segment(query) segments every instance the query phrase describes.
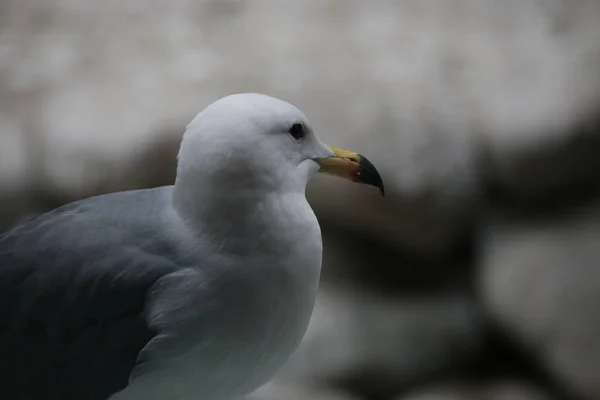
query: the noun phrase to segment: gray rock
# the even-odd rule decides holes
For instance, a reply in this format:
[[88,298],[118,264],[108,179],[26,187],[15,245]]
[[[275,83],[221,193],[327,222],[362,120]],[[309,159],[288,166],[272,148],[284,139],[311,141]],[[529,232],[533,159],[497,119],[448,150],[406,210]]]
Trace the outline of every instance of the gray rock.
[[481,343],[481,327],[478,313],[469,301],[460,297],[386,299],[379,296],[325,285],[320,294],[306,335],[300,347],[276,378],[277,383],[291,383],[299,385],[334,384],[349,387],[360,392],[372,394],[393,394],[405,386],[430,375],[458,368],[468,361],[479,350]]
[[481,283],[482,296],[491,315],[540,360],[544,365],[569,391],[588,399],[600,399],[600,315],[597,310],[600,299],[600,277],[597,266],[600,259],[600,248],[597,241],[600,236],[600,208],[594,206],[575,215],[541,221],[529,221],[505,219],[492,224],[485,239],[482,264]]

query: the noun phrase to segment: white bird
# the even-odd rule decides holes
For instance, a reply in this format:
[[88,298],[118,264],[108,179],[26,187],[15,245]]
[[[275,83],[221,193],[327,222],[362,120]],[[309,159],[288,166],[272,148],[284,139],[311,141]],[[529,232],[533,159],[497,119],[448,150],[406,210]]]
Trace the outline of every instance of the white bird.
[[367,159],[355,153],[326,146],[315,136],[305,115],[289,103],[262,94],[238,94],[222,98],[205,108],[187,127],[178,156],[177,177],[173,186],[108,194],[70,203],[0,235],[0,398],[7,400],[219,400],[236,398],[252,391],[270,379],[301,341],[313,309],[321,269],[322,245],[320,226],[304,194],[308,180],[319,170],[384,189],[380,176]]

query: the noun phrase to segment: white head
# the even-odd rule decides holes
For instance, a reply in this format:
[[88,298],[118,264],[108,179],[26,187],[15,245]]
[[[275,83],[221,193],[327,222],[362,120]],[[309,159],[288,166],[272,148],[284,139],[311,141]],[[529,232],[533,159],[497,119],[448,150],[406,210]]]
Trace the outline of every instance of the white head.
[[315,160],[334,156],[334,152],[317,138],[304,114],[294,106],[281,100],[261,94],[250,93],[227,96],[211,104],[198,114],[188,126],[184,136],[179,154],[178,179],[194,180],[199,183],[198,179],[209,179],[209,184],[234,190],[287,191],[303,191],[310,177],[319,170],[320,166]]

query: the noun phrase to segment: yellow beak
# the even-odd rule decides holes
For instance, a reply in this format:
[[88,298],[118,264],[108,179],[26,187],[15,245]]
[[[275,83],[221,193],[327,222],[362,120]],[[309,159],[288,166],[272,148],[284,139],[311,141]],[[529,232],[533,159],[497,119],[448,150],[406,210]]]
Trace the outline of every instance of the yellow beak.
[[348,179],[354,182],[377,186],[380,190],[380,195],[384,197],[384,186],[381,178],[378,172],[371,162],[362,155],[349,151],[329,146],[335,155],[330,157],[314,159],[321,166],[319,172],[325,173]]

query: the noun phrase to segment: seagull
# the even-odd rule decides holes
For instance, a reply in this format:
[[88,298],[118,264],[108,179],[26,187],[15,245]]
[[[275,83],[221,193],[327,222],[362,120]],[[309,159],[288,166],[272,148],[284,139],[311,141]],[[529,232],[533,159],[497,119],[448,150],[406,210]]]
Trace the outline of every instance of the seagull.
[[315,173],[322,172],[378,187],[383,197],[384,189],[379,173],[365,157],[356,153],[328,146],[318,139],[304,114],[292,104],[263,94],[245,93],[226,96],[205,107],[186,128],[178,154],[177,175],[173,186],[104,194],[68,204],[15,227],[0,236],[0,398],[8,400],[220,400],[243,397],[268,381],[298,346],[306,330],[316,298],[322,259],[322,242],[319,223],[305,196],[306,184]]

